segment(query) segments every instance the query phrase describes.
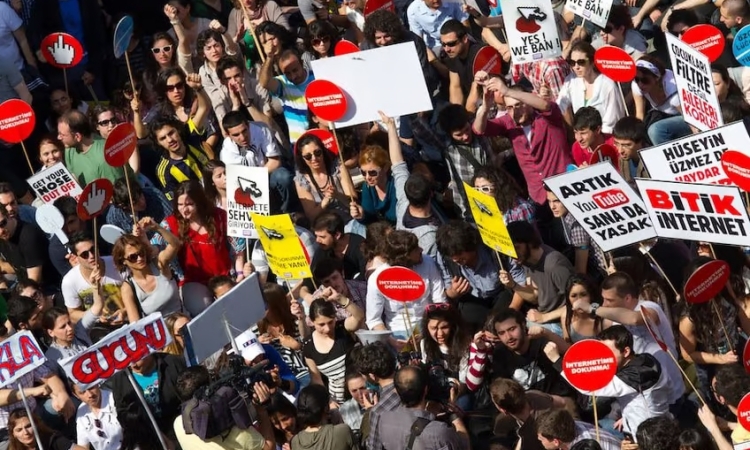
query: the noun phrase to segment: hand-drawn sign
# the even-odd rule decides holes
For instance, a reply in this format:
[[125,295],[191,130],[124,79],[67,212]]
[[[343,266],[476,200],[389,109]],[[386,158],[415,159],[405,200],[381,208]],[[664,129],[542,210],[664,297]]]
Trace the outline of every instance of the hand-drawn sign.
[[12,335],[0,343],[0,389],[10,385],[22,377],[45,363],[46,359],[41,349],[30,331],[25,330]]

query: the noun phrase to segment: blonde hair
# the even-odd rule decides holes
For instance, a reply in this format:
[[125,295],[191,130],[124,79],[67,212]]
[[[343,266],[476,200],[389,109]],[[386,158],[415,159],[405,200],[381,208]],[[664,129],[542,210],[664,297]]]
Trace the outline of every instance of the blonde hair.
[[176,338],[174,331],[174,326],[177,320],[181,318],[187,319],[189,322],[190,317],[185,314],[177,312],[170,315],[165,318],[165,322],[169,332],[172,337],[172,342],[161,351],[165,353],[178,356],[182,356],[184,352],[184,348]]

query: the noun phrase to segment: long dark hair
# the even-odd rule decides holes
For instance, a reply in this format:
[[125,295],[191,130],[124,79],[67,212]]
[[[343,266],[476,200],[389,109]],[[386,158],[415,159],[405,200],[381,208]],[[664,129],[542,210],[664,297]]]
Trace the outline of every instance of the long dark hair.
[[187,195],[195,204],[196,212],[200,220],[205,227],[213,243],[216,243],[217,225],[214,219],[216,206],[213,205],[207,197],[199,181],[195,180],[190,180],[180,184],[175,191],[173,201],[173,211],[178,223],[178,236],[184,242],[189,242],[188,233],[190,228],[189,221],[182,217],[178,210],[178,200],[180,196]]
[[122,441],[120,450],[161,450],[161,443],[143,408],[134,393],[127,395],[122,405],[117,405],[117,418],[123,430]]
[[[447,307],[440,305],[425,310],[422,318],[421,325],[425,354],[425,358],[427,362],[440,361],[445,360],[448,369],[456,373],[459,372],[461,363],[471,342],[471,337],[463,323],[461,316],[458,310],[446,303]],[[446,342],[448,349],[448,353],[447,358],[441,351],[439,345],[429,334],[428,325],[431,320],[445,321],[449,324],[450,330],[450,334]]]
[[[590,303],[602,304],[601,292],[587,276],[577,274],[570,277],[568,280],[565,291],[565,297],[566,319],[564,326],[568,332],[568,336],[571,337],[571,328],[573,313],[572,305],[570,299],[570,293],[573,287],[579,285],[583,286],[589,295]],[[594,329],[596,333],[602,330],[603,324],[603,319],[597,316],[594,316]]]
[[322,39],[327,37],[330,43],[329,48],[325,55],[329,57],[334,56],[334,48],[337,42],[341,40],[341,37],[336,27],[330,22],[326,20],[316,20],[308,24],[306,34],[304,40],[304,44],[305,50],[311,54],[315,60],[316,59],[322,58],[315,49],[311,42],[315,39]]
[[296,168],[300,173],[312,176],[311,171],[302,155],[302,151],[303,147],[311,143],[317,145],[320,150],[322,150],[322,156],[326,172],[330,177],[333,173],[333,167],[336,160],[335,156],[329,151],[318,137],[311,134],[306,134],[297,141],[295,145],[295,151],[294,155]]
[[159,112],[159,116],[173,116],[177,113],[167,95],[168,87],[167,87],[169,78],[176,76],[180,77],[182,83],[185,83],[185,94],[181,106],[189,108],[192,106],[194,98],[191,89],[187,86],[185,73],[178,67],[171,67],[163,70],[158,74],[154,88],[156,104],[154,106]]
[[267,307],[266,314],[258,323],[258,327],[261,334],[266,333],[269,325],[274,324],[280,324],[283,326],[285,333],[294,336],[297,330],[296,323],[297,318],[291,313],[289,297],[277,283],[266,283],[263,287],[263,295],[266,301]]
[[[143,74],[144,92],[149,102],[153,103],[154,98],[153,95],[154,94],[153,89],[156,83],[157,77],[162,68],[151,53],[148,58],[146,58],[145,67]],[[169,42],[172,47],[172,56],[170,62],[170,67],[178,67],[177,60],[177,42],[171,35],[165,32],[159,32],[154,34],[151,41],[152,47],[158,40],[165,40]]]
[[226,171],[226,165],[223,161],[216,159],[208,161],[202,170],[202,177],[204,185],[204,191],[207,198],[212,204],[216,205],[220,199],[220,195],[216,186],[213,180],[213,171],[218,168],[224,168]]
[[[295,419],[295,427],[294,434],[296,434],[299,429],[299,425],[296,420],[297,414],[296,407],[284,395],[277,391],[270,398],[270,402],[266,408],[267,412],[273,423],[273,419],[276,414],[280,414]],[[276,427],[274,423],[274,432],[276,443],[281,445],[288,443],[284,432]]]
[[[23,418],[29,418],[29,417],[24,407],[13,410],[8,417],[7,430],[9,435],[8,450],[26,450],[26,446],[20,443],[14,436],[13,429],[18,421]],[[33,419],[43,443],[48,443],[55,432],[51,429],[37,416],[32,414]],[[40,443],[36,442],[36,447],[39,448]]]
[[494,196],[500,211],[504,213],[510,210],[515,206],[521,194],[521,189],[513,177],[508,172],[501,168],[497,168],[492,166],[481,166],[476,169],[472,181],[472,186],[478,178],[482,178],[491,182],[495,188],[495,192]]

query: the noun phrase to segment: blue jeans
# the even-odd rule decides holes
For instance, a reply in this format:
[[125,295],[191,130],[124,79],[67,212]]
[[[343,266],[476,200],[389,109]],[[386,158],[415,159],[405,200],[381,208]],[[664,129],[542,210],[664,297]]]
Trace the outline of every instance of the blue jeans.
[[692,131],[687,123],[684,121],[683,116],[675,116],[673,117],[667,118],[654,123],[648,128],[647,133],[650,140],[653,145],[659,145],[669,141],[681,138],[690,135]]
[[[284,166],[278,168],[269,174],[269,185],[270,189],[278,193],[280,202],[280,211],[275,211],[273,207],[270,214],[282,214],[302,211],[301,203],[298,197],[294,181],[294,174]],[[273,201],[270,203],[273,205]]]

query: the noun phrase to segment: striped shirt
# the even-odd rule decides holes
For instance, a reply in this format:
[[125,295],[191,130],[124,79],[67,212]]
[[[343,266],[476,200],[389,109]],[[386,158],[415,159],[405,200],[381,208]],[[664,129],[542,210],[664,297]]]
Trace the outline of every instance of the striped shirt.
[[170,158],[166,155],[162,156],[156,168],[156,175],[163,192],[168,200],[172,200],[175,189],[183,182],[191,180],[202,180],[202,169],[208,161],[208,158],[201,148],[190,144],[193,143],[185,143],[186,153],[184,158],[180,160],[175,160]]
[[315,363],[320,374],[326,376],[329,391],[332,400],[340,404],[345,401],[345,387],[346,357],[348,353],[354,345],[354,340],[342,326],[337,326],[335,332],[334,343],[330,350],[326,353],[322,353],[317,350],[312,336],[305,343],[303,349],[303,356]]
[[[287,364],[298,380],[303,378],[309,374],[309,372],[302,359],[301,352],[282,346],[276,338],[270,344],[280,355],[284,362]],[[296,340],[301,341],[299,334],[297,329],[294,329],[288,334]],[[262,335],[257,324],[250,329],[257,336]]]
[[289,129],[290,142],[293,144],[308,128],[307,104],[304,95],[306,89],[310,82],[314,81],[314,75],[309,69],[307,79],[300,85],[293,84],[284,74],[276,77],[279,82],[279,89],[271,94],[280,99],[282,103],[284,116]]

